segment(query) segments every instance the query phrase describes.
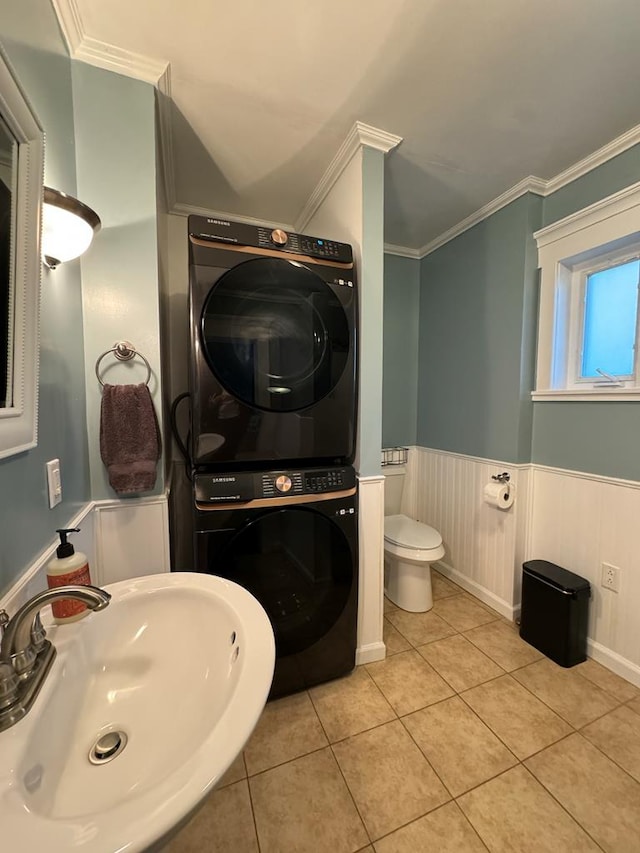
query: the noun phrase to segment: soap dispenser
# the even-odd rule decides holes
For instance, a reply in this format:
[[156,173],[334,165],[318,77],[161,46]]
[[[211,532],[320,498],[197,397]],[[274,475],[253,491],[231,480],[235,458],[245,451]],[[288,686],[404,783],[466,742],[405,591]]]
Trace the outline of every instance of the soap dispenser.
[[[80,552],[76,552],[73,545],[67,541],[67,535],[76,532],[80,532],[78,527],[73,529],[60,529],[56,531],[60,537],[60,543],[57,548],[55,557],[47,565],[47,581],[49,589],[67,585],[90,585],[91,581],[87,556]],[[86,605],[76,600],[69,599],[53,602],[52,607],[54,619],[59,624],[75,621],[85,616],[88,612]]]

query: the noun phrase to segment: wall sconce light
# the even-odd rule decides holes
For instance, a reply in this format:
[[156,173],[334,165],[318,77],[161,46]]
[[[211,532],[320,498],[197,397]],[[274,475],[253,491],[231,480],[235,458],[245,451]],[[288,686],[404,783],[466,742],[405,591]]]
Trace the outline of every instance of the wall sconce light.
[[44,262],[50,269],[55,269],[59,264],[76,258],[83,254],[89,247],[95,234],[100,230],[101,221],[98,215],[89,207],[75,198],[62,192],[48,187],[44,187],[42,250]]

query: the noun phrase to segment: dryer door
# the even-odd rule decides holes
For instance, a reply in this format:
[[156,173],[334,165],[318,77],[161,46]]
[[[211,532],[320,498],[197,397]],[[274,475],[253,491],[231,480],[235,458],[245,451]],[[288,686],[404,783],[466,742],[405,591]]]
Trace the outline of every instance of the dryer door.
[[263,513],[242,528],[221,549],[209,549],[206,571],[222,576],[241,585],[251,592],[267,613],[273,625],[277,657],[298,654],[326,637],[339,627],[341,643],[348,632],[344,625],[343,615],[352,601],[357,569],[350,544],[342,530],[325,516],[309,508],[288,507]]
[[351,344],[349,325],[342,305],[329,285],[308,268],[296,262],[275,258],[260,258],[243,262],[226,273],[214,284],[205,301],[201,317],[200,332],[202,350],[208,364],[222,386],[235,398],[253,407],[272,412],[291,412],[311,406],[331,392],[345,369]]

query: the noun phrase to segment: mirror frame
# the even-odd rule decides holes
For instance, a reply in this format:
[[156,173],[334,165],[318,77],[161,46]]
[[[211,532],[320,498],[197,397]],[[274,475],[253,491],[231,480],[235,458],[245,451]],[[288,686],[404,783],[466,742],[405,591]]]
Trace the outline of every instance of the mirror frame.
[[39,361],[39,322],[40,288],[42,264],[40,255],[41,219],[44,178],[44,132],[21,86],[5,52],[0,44],[0,112],[18,144],[15,214],[15,233],[12,237],[12,252],[14,264],[14,280],[13,293],[10,299],[13,309],[13,341],[12,406],[0,409],[0,459],[23,452],[37,446]]

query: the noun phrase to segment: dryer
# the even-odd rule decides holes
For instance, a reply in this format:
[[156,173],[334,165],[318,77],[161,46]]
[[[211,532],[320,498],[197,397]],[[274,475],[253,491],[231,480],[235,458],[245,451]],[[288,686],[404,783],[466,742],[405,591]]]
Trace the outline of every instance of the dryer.
[[349,466],[254,472],[198,473],[193,480],[195,569],[232,580],[249,590],[263,606],[273,626],[276,645],[276,666],[270,698],[285,695],[348,673],[355,665],[358,588],[357,498],[355,472]]
[[189,216],[190,310],[190,384],[192,415],[192,462],[196,467],[234,470],[266,468],[282,465],[349,464],[354,456],[356,430],[356,285],[352,248],[347,244],[219,219]]

